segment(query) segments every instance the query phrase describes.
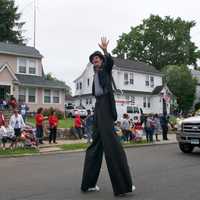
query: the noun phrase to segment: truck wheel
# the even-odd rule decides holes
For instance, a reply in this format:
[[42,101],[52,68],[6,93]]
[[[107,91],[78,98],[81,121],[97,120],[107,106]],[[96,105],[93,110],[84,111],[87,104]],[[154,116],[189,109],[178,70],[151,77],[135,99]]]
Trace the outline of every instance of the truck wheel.
[[191,153],[193,150],[194,148],[195,147],[190,144],[186,143],[179,143],[179,147],[182,152],[187,153]]

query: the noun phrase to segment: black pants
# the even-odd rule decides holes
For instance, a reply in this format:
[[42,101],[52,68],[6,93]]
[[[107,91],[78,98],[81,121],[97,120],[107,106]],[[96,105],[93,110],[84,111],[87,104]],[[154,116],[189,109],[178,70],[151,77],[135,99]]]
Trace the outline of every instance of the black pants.
[[38,140],[38,141],[41,145],[43,142],[43,126],[41,125],[42,126],[37,126],[36,129],[36,136]]
[[105,153],[105,158],[111,181],[113,189],[115,195],[123,194],[132,191],[132,181],[125,153],[119,141],[113,131],[114,123],[113,118],[111,114],[111,108],[109,100],[109,96],[106,95],[101,97],[97,98],[95,107],[94,118],[94,131],[92,136],[93,140],[92,144],[88,148],[86,151],[86,155],[85,159],[83,175],[81,189],[85,192],[88,188],[95,187],[99,175],[102,162],[103,152]]
[[51,143],[53,139],[53,144],[54,143],[56,143],[56,141],[57,129],[55,126],[54,128],[50,128],[49,139],[49,143]]
[[19,138],[21,137],[21,128],[14,128],[14,132],[16,137]]
[[168,132],[168,127],[166,126],[162,126],[162,130],[163,140],[168,140],[167,134]]

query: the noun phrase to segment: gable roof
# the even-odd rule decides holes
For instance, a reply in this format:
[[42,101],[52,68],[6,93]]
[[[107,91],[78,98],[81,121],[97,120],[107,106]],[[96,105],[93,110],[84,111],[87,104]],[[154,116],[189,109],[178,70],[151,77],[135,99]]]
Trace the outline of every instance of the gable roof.
[[140,72],[146,73],[150,73],[162,75],[162,73],[156,69],[156,68],[151,65],[147,64],[143,62],[136,61],[124,59],[113,57],[115,67],[114,65],[114,67],[120,68],[122,70],[128,70]]
[[155,87],[153,91],[152,92],[153,95],[156,95],[160,93],[164,87],[165,86],[161,85],[156,87]]
[[46,80],[44,77],[40,76],[28,75],[16,74],[17,77],[21,85],[27,86],[31,86],[42,87],[51,88],[66,89],[68,86],[64,83],[59,81],[51,80]]
[[16,76],[15,77],[15,73],[11,70],[13,69],[8,65],[10,64],[5,63],[7,64],[2,64],[4,65],[0,66],[0,72],[1,72],[5,69],[7,68],[14,80],[17,81],[18,80]]
[[38,50],[36,48],[29,46],[22,45],[9,43],[0,42],[0,54],[4,54],[13,55],[29,57],[33,58],[37,58],[41,59],[42,57],[42,56]]

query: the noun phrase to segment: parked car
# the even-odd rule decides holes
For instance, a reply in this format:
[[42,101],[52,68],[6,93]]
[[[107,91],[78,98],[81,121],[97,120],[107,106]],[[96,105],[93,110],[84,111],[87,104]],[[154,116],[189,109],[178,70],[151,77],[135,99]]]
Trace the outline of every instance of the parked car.
[[82,117],[86,117],[87,115],[87,111],[85,107],[83,106],[76,106],[72,111],[72,117],[75,117],[76,114],[78,114]]
[[67,117],[72,117],[72,113],[75,107],[72,105],[66,105],[65,108],[65,113]]

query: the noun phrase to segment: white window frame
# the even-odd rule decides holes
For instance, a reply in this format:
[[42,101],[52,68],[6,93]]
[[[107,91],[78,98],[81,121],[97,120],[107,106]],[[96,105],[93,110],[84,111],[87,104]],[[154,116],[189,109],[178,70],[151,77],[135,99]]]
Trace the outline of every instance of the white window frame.
[[[61,100],[60,90],[58,89],[53,89],[51,90],[52,96],[52,103],[55,104],[60,104]],[[57,97],[59,98],[59,101],[58,102],[54,102],[54,97],[58,98]],[[58,92],[58,96],[54,96],[54,93],[55,91]]]
[[[52,104],[50,105],[55,104],[57,104],[55,105],[61,104],[61,90],[60,89],[56,89],[44,88],[42,93],[44,93],[42,95],[43,99],[43,104]],[[58,90],[59,92],[59,103],[54,103],[53,100],[53,92],[54,90]],[[45,99],[44,100],[45,94],[45,90],[50,90],[50,102],[46,102],[44,101]]]
[[[37,75],[38,74],[37,71],[37,60],[35,59],[28,59],[28,68],[27,66],[28,70],[28,74],[31,75]],[[30,73],[30,70],[29,72],[30,68],[32,68],[34,67],[30,67],[31,60],[32,61],[34,61],[35,65],[34,69],[35,67],[35,74]]]
[[151,76],[147,75],[145,77],[145,86],[149,87],[150,85],[150,77]]
[[[29,87],[27,89],[27,103],[32,104],[36,104],[37,102],[37,88],[31,87],[33,88]],[[35,102],[29,102],[29,89],[35,89]]]
[[129,77],[129,83],[130,85],[134,85],[134,73],[132,72],[130,72]]
[[[25,91],[25,103],[32,104],[37,104],[37,102],[38,98],[37,100],[38,94],[38,89],[33,87],[20,87],[18,91],[18,99],[19,101],[19,96],[20,88],[23,88]],[[29,88],[35,89],[35,102],[29,102]]]
[[143,107],[146,108],[147,108],[147,97],[145,95],[143,98]]
[[[124,85],[128,85],[129,83],[129,73],[128,72],[124,72],[124,78],[123,76],[124,80]],[[127,76],[126,78],[125,80],[125,76]]]
[[[38,76],[38,60],[33,58],[29,58],[31,59],[24,57],[17,57],[17,74],[29,75]],[[25,59],[26,63],[26,67],[25,65],[26,69],[26,73],[22,73],[19,71],[20,63],[20,59]],[[31,60],[34,60],[35,62],[35,72],[37,73],[33,74],[29,73],[30,63]]]
[[25,97],[24,102],[27,102],[26,95],[26,88],[24,87],[19,87],[18,93],[18,101],[21,99],[19,98],[21,95],[20,94],[20,90],[23,89],[24,91],[24,95],[23,96]]
[[150,87],[154,87],[155,83],[155,79],[154,76],[150,76]]
[[147,97],[147,108],[151,108],[151,98],[149,97]]

